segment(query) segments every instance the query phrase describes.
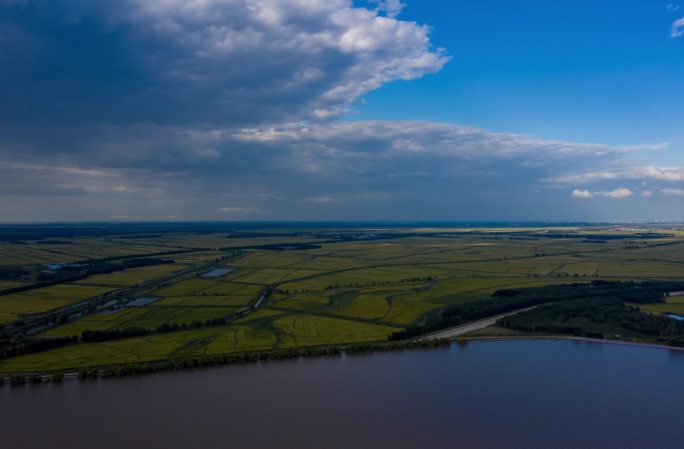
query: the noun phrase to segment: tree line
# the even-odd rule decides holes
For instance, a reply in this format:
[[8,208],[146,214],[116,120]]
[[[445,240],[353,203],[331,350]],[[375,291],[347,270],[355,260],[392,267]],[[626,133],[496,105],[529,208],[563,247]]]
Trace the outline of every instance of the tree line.
[[[615,329],[620,329],[621,334],[637,334],[644,338],[652,337],[663,343],[678,346],[684,346],[684,323],[665,316],[646,313],[642,312],[638,307],[628,305],[621,299],[614,297],[601,297],[548,305],[518,315],[504,318],[497,323],[502,327],[529,332],[539,332],[567,334],[597,338],[605,338],[604,332],[601,328],[610,329],[613,335]],[[575,325],[569,326],[569,321]]]
[[577,283],[513,289],[501,289],[495,292],[488,298],[446,307],[426,319],[420,324],[407,327],[405,330],[396,332],[389,336],[390,340],[400,340],[478,320],[538,305],[594,298],[616,299],[622,303],[627,302],[644,304],[649,303],[661,303],[665,301],[665,297],[668,292],[684,290],[684,282],[667,281],[622,282],[618,281],[595,280],[590,283]]
[[[326,356],[338,356],[342,354],[352,355],[367,353],[443,347],[450,345],[449,340],[439,339],[433,340],[394,342],[382,342],[327,346],[268,350],[177,359],[154,362],[127,364],[106,368],[85,368],[78,371],[77,377],[82,380],[150,374],[169,371],[203,368],[225,365],[249,363]],[[10,377],[10,384],[14,386],[20,386],[28,383],[37,384],[48,382],[61,382],[64,378],[64,372],[58,372],[51,375],[43,376],[37,373],[30,375],[15,374]],[[0,385],[4,384],[4,378],[0,376]]]

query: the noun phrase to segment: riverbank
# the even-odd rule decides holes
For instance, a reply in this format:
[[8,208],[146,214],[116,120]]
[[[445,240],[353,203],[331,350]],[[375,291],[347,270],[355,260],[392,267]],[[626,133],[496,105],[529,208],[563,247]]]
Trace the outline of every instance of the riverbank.
[[77,371],[73,370],[58,372],[34,372],[0,373],[0,386],[6,383],[13,386],[20,386],[28,384],[36,385],[73,379],[86,380],[90,379],[133,376],[163,372],[202,368],[226,365],[234,365],[281,360],[357,354],[433,348],[450,345],[452,341],[445,339],[431,339],[420,341],[386,342],[374,342],[349,345],[314,347],[295,348],[271,351],[252,352],[188,358],[182,359],[153,361],[115,366],[104,366],[84,368]]
[[462,337],[456,340],[459,343],[465,342],[492,341],[496,341],[537,340],[542,341],[546,340],[551,341],[555,340],[570,341],[617,345],[624,346],[658,349],[662,349],[680,352],[684,352],[684,348],[665,345],[661,345],[652,343],[634,342],[621,340],[601,339],[584,337],[566,336],[531,336],[512,336],[490,337]]
[[317,358],[333,356],[399,351],[414,349],[427,349],[448,346],[454,343],[461,345],[473,342],[520,341],[570,341],[644,348],[684,352],[684,348],[642,342],[570,336],[554,335],[510,335],[506,336],[465,336],[442,339],[429,338],[403,342],[359,344],[335,347],[301,348],[276,351],[233,354],[175,360],[157,361],[123,366],[101,367],[56,373],[0,373],[0,387],[6,384],[14,386],[30,385],[40,385],[46,383],[57,383],[67,380],[90,380],[100,378],[115,378],[210,367],[303,358]]

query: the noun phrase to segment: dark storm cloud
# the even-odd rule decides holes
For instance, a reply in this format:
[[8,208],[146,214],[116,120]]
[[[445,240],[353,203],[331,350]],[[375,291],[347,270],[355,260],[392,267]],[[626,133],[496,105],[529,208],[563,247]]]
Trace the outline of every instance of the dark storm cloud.
[[432,50],[425,27],[383,16],[364,8],[354,8],[347,0],[214,0],[196,1],[174,0],[118,0],[114,1],[38,0],[0,3],[0,27],[3,37],[0,41],[2,121],[49,124],[109,122],[254,124],[304,118],[329,118],[342,113],[360,96],[391,81],[412,79],[440,69],[447,59],[440,51]]

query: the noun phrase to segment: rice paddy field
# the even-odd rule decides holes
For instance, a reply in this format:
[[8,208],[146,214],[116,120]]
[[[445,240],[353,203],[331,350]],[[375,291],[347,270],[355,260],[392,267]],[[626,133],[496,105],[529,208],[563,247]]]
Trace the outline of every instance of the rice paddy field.
[[[684,234],[680,229],[566,228],[493,228],[347,229],[342,239],[338,231],[329,230],[288,235],[232,238],[224,233],[196,235],[173,234],[131,239],[116,237],[72,239],[70,244],[0,243],[0,265],[27,266],[111,257],[143,257],[166,252],[189,251],[171,255],[176,264],[144,267],[91,276],[75,282],[0,296],[0,324],[8,324],[26,314],[46,312],[77,301],[168,276],[169,280],[144,293],[153,301],[130,302],[111,309],[97,311],[40,332],[38,339],[78,336],[85,331],[104,331],[146,328],[153,331],[148,335],[100,342],[84,342],[43,352],[0,360],[0,372],[30,372],[42,370],[63,370],[206,355],[296,347],[384,341],[394,332],[415,324],[444,307],[484,299],[498,289],[601,280],[684,279]],[[212,269],[228,269],[221,277],[204,277],[202,271],[176,280],[173,274],[215,260],[221,260]],[[651,313],[684,313],[684,296],[671,296],[667,303],[644,306]],[[173,332],[153,332],[161,325],[181,325]],[[268,288],[272,293],[254,310],[250,309]],[[208,326],[201,323],[221,319],[225,324]]]
[[640,307],[642,310],[657,314],[673,314],[678,315],[684,317],[684,295],[680,295],[678,296],[672,296],[667,298],[665,304],[653,304],[641,305]]

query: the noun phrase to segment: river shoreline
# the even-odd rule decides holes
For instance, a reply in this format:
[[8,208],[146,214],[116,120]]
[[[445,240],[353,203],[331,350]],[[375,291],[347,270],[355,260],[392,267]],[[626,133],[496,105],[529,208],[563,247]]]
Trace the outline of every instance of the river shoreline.
[[163,447],[169,449],[238,447],[242,449],[348,449],[454,447],[486,449],[532,448],[681,449],[680,425],[684,416],[684,404],[674,392],[684,370],[684,359],[680,353],[640,350],[625,346],[584,344],[558,340],[512,341],[450,346],[431,351],[421,350],[388,352],[351,356],[292,359],[279,363],[259,363],[162,373],[157,375],[44,385],[39,388],[0,388],[1,418],[6,429],[0,446],[15,449],[53,447],[55,441],[67,441],[70,449],[106,449]]
[[680,352],[684,352],[684,348],[672,346],[649,343],[632,342],[619,340],[601,339],[584,337],[566,336],[534,336],[512,336],[490,337],[462,337],[455,340],[456,341],[478,342],[479,341],[485,342],[490,341],[543,340],[551,340],[572,341],[616,345],[669,350]]
[[[64,372],[62,380],[84,380],[96,378],[123,377],[138,376],[173,371],[177,372],[189,369],[216,367],[249,363],[263,362],[283,360],[290,360],[300,358],[321,358],[338,354],[353,355],[366,353],[371,354],[395,351],[427,349],[444,346],[444,343],[431,340],[437,344],[431,345],[405,346],[399,345],[393,348],[389,346],[384,348],[380,345],[364,351],[350,351],[347,347],[335,348],[337,352],[323,353],[312,355],[294,352],[289,357],[259,357],[259,354],[251,359],[243,362],[232,362],[201,364],[175,369],[153,369],[146,371],[128,374],[121,376],[109,376],[106,372],[126,367],[113,366],[109,368],[99,368],[86,370],[89,374],[85,376],[82,374],[84,370]],[[684,348],[656,344],[571,336],[531,336],[522,336],[462,337],[449,339],[449,345],[456,343],[460,345],[469,343],[486,342],[521,341],[571,341],[598,344],[605,344],[652,349],[660,349],[679,352],[684,352]],[[0,388],[5,384],[11,385],[11,381],[14,376],[24,376],[24,381],[21,385],[38,385],[48,383],[59,383],[54,380],[55,373],[0,373]],[[140,364],[147,366],[161,366],[162,362],[151,362]],[[32,381],[38,375],[43,381],[39,383]],[[217,359],[223,356],[219,355]]]

